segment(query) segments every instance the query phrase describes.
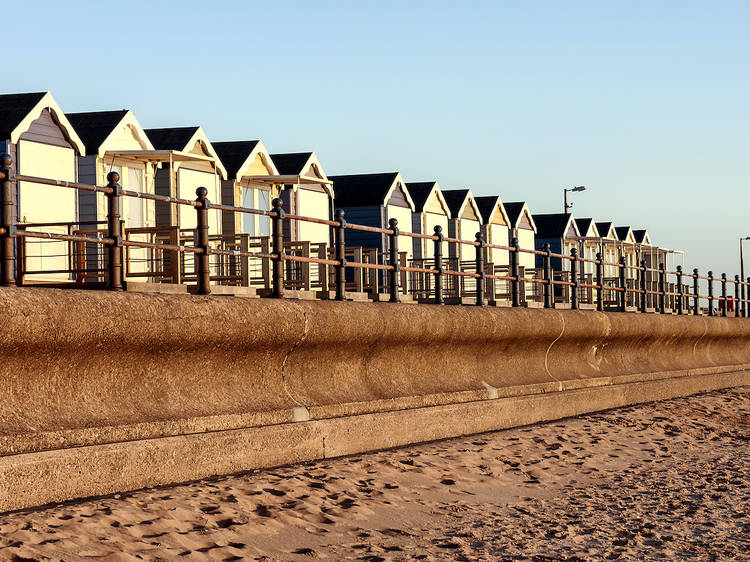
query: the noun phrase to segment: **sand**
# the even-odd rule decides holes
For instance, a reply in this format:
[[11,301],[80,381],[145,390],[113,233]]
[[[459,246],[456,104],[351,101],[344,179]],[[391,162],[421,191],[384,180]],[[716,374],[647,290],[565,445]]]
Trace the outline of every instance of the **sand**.
[[309,560],[313,558],[370,560],[623,559],[750,559],[750,387],[746,387],[526,427],[364,455],[218,478],[184,485],[147,490],[0,516],[0,558],[43,560],[158,560]]

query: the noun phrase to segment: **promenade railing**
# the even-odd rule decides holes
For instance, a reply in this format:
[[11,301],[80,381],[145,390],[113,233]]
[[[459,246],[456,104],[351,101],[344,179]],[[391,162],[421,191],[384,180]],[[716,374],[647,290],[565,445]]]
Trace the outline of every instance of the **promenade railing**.
[[[698,268],[689,273],[678,266],[675,271],[647,266],[645,261],[629,266],[624,256],[617,262],[606,262],[599,252],[594,259],[579,256],[575,247],[569,255],[553,253],[546,243],[542,250],[523,249],[514,237],[508,245],[489,244],[480,231],[473,240],[448,237],[438,225],[430,235],[399,230],[397,219],[391,217],[388,228],[347,223],[344,211],[337,209],[333,220],[285,213],[281,199],[273,199],[271,211],[209,202],[206,188],[199,187],[193,200],[122,189],[117,172],[109,173],[106,187],[12,173],[10,155],[0,155],[0,286],[21,285],[27,275],[43,273],[68,274],[81,286],[93,280],[89,288],[103,287],[113,291],[123,290],[127,278],[147,278],[157,282],[194,283],[196,294],[210,295],[213,284],[249,286],[256,280],[268,289],[266,296],[283,299],[287,290],[319,289],[327,298],[346,300],[350,291],[386,298],[393,303],[408,295],[412,300],[437,304],[500,304],[543,307],[746,317],[750,314],[750,279],[699,274]],[[24,224],[13,222],[14,182],[24,182],[104,194],[107,205],[107,221]],[[126,228],[120,213],[122,198],[137,198],[194,208],[197,228],[159,227]],[[209,211],[269,216],[272,229],[268,237],[209,234]],[[289,240],[285,220],[327,225],[332,231],[332,246]],[[36,270],[28,268],[30,241],[67,243],[67,250],[51,254],[38,247],[33,258],[54,257],[68,264],[64,267]],[[389,240],[385,250],[346,246],[346,231],[358,231],[383,235]],[[399,237],[424,240],[433,245],[431,258],[410,260],[406,252],[399,250]],[[445,256],[447,245],[474,248],[474,259],[462,261]],[[488,250],[505,250],[510,259],[508,265],[488,262]],[[522,267],[522,255],[531,255],[541,267]],[[707,288],[707,294],[700,294],[701,281]],[[564,265],[553,270],[553,259]],[[618,275],[604,277],[605,269]],[[134,257],[139,249],[148,251]],[[66,231],[50,232],[50,227]]]

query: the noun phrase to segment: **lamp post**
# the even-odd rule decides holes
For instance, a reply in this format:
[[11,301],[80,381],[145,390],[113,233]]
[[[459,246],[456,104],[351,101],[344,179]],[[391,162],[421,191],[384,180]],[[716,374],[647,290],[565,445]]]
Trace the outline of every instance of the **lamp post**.
[[570,207],[572,209],[573,204],[568,202],[568,192],[581,192],[587,190],[586,186],[578,186],[571,188],[564,188],[564,213],[569,214]]
[[[740,278],[741,282],[745,280],[744,266],[743,243],[746,240],[750,240],[750,237],[739,237],[739,244],[740,266],[741,273]],[[747,306],[745,300],[746,296],[746,292],[745,285],[741,285],[741,296],[740,294],[741,302],[742,316],[745,317],[747,316]]]

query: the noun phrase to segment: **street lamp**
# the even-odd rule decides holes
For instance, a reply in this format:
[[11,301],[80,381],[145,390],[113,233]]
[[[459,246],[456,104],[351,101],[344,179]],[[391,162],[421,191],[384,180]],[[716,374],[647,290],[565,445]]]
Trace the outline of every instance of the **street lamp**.
[[750,240],[750,237],[740,237],[739,240],[740,264],[740,274],[741,302],[742,316],[745,317],[747,316],[747,306],[745,300],[746,291],[744,283],[746,279],[745,278],[744,267],[743,244],[744,240]]
[[581,192],[587,190],[586,186],[578,186],[571,188],[564,188],[564,213],[569,215],[569,209],[572,208],[573,204],[568,202],[568,192]]

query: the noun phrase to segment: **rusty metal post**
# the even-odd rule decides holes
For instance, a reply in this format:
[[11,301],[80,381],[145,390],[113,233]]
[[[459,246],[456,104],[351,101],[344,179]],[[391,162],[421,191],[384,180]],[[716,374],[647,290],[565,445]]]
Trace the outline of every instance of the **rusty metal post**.
[[626,274],[626,260],[624,256],[620,256],[619,261],[618,274],[619,272],[619,286],[621,290],[619,294],[620,299],[620,304],[619,308],[621,312],[625,312],[627,309],[627,297]]
[[210,206],[210,202],[206,197],[208,190],[204,187],[197,187],[196,192],[197,197],[195,201],[200,204],[195,207],[197,216],[195,247],[199,248],[203,251],[195,255],[197,286],[197,294],[206,295],[211,294],[210,281],[210,258],[209,231],[208,210]]
[[485,292],[486,274],[484,264],[485,266],[485,244],[483,236],[481,232],[477,232],[475,238],[475,239],[478,244],[476,247],[476,258],[475,256],[476,272],[480,276],[476,278],[476,306],[485,306]]
[[443,265],[443,244],[444,236],[442,232],[442,226],[436,225],[434,228],[434,234],[437,238],[434,242],[434,269],[438,270],[435,276],[435,304],[444,305],[443,286],[443,281],[445,273]]
[[646,273],[646,264],[645,260],[641,260],[640,265],[639,271],[640,275],[640,312],[645,313],[647,312],[647,296]]
[[544,308],[554,308],[553,293],[553,288],[552,279],[553,279],[551,263],[551,251],[549,243],[545,243],[543,246],[544,255],[543,256],[543,277],[544,283],[543,288]]
[[579,287],[580,283],[578,271],[578,252],[577,248],[571,248],[571,255],[572,259],[570,260],[571,268],[571,284],[572,282],[570,301],[571,309],[575,310],[579,309]]
[[666,314],[666,273],[665,264],[661,262],[659,269],[659,304],[659,314]]
[[727,314],[727,277],[726,273],[722,273],[721,278],[721,292],[722,290],[721,303],[720,307],[721,309],[721,316],[726,318]]
[[520,249],[518,240],[515,236],[511,241],[511,245],[514,249],[509,253],[510,261],[511,276],[513,279],[511,282],[511,303],[513,307],[520,307],[520,272],[519,265]]
[[678,265],[676,269],[677,269],[677,290],[678,294],[677,307],[677,315],[683,315],[684,299],[684,289],[682,279],[683,274],[681,265]]
[[10,154],[3,152],[0,156],[0,226],[4,231],[0,238],[0,286],[15,286],[14,246],[16,231],[12,218],[13,197],[12,182],[12,173],[11,169],[12,161]]
[[708,304],[709,302],[708,315],[713,316],[715,315],[713,299],[714,292],[713,281],[714,283],[713,271],[708,271]]
[[740,299],[740,280],[739,275],[735,275],[735,279],[734,304],[734,312],[735,317],[740,317],[741,307],[740,309],[741,304]]
[[700,306],[699,283],[699,271],[697,268],[693,268],[693,285],[694,301],[694,305],[693,314],[697,316],[701,315]]
[[343,209],[336,209],[335,214],[335,219],[338,224],[335,228],[335,233],[334,237],[335,243],[335,258],[339,263],[335,268],[335,300],[341,301],[345,300],[345,272],[346,268],[345,247],[345,238],[346,222],[344,218],[345,213]]
[[390,295],[389,302],[397,303],[401,302],[399,296],[399,285],[400,267],[398,247],[398,240],[399,230],[397,225],[398,221],[395,217],[389,220],[390,231],[389,238],[390,243],[389,252],[389,264],[392,268],[389,272],[389,285]]
[[107,204],[107,214],[108,238],[112,239],[113,243],[108,246],[107,285],[108,289],[114,291],[123,291],[122,278],[122,267],[123,253],[122,236],[120,214],[120,205],[122,194],[122,189],[119,183],[120,179],[119,173],[115,172],[110,172],[107,176],[108,186],[110,192],[106,194]]
[[284,298],[284,264],[285,258],[283,232],[283,221],[285,213],[282,207],[284,202],[279,198],[275,198],[272,202],[273,211],[272,222],[272,252],[275,256],[273,259],[272,284],[272,296],[275,298]]
[[601,252],[597,252],[595,257],[597,261],[596,266],[596,274],[597,296],[597,311],[604,311],[604,298],[603,275],[603,260]]

